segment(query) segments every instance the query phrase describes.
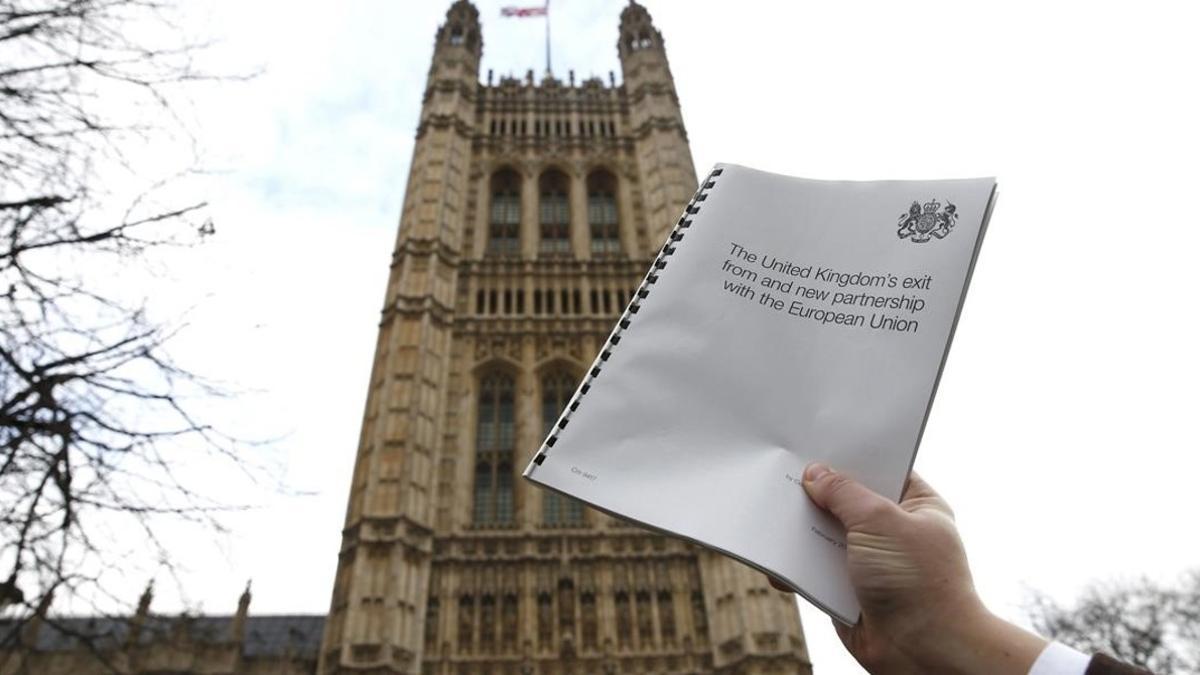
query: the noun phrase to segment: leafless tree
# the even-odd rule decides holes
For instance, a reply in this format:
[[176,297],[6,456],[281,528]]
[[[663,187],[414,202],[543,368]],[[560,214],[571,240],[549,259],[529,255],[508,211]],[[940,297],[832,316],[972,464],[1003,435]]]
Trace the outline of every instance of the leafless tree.
[[1106,653],[1150,670],[1158,675],[1200,675],[1200,568],[1186,574],[1175,584],[1154,582],[1143,577],[1134,581],[1091,585],[1072,606],[1061,605],[1043,594],[1035,594],[1027,611],[1036,629],[1042,634],[1089,653]]
[[220,392],[170,359],[163,347],[177,327],[151,317],[145,291],[122,288],[118,272],[141,264],[163,247],[187,246],[214,232],[203,202],[178,189],[180,176],[156,150],[165,146],[193,149],[178,104],[181,86],[207,77],[192,64],[201,44],[188,40],[170,3],[157,0],[0,0],[0,446],[0,607],[9,618],[27,615],[52,594],[80,596],[99,607],[106,605],[104,573],[120,566],[109,524],[116,517],[141,530],[139,546],[166,565],[172,560],[159,536],[163,523],[180,517],[217,526],[219,505],[206,499],[175,471],[179,461],[209,452],[239,464],[238,445],[199,419],[197,402]]

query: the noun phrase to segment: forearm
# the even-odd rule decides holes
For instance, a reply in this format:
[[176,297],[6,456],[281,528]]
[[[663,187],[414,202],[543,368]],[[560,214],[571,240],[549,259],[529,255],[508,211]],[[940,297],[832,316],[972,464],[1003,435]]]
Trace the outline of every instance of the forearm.
[[991,675],[1028,675],[1032,666],[1048,643],[1046,640],[1006,621],[981,608],[978,612],[947,624],[943,635],[930,636],[931,642],[922,648],[925,672],[949,675],[973,675],[984,673]]

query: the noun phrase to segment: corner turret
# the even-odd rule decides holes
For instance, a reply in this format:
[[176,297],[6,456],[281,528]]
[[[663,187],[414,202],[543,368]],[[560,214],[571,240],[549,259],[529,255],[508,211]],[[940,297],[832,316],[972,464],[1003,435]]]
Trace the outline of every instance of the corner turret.
[[429,74],[430,85],[436,80],[451,79],[465,79],[473,84],[478,78],[483,44],[478,10],[467,0],[458,0],[447,11],[445,22],[439,27],[436,33],[434,53]]
[[618,49],[630,111],[630,129],[636,145],[636,153],[646,195],[648,238],[657,245],[664,238],[697,186],[695,170],[662,35],[655,27],[648,11],[633,0],[621,13]]

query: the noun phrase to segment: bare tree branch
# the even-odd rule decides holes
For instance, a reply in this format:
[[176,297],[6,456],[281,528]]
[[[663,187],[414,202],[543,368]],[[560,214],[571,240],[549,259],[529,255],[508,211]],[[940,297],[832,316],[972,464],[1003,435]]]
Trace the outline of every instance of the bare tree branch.
[[[0,619],[26,621],[56,596],[111,609],[114,599],[102,570],[120,568],[114,543],[104,528],[108,519],[122,518],[139,529],[149,555],[169,571],[175,565],[160,534],[165,523],[189,522],[222,532],[220,516],[237,508],[208,499],[179,475],[180,461],[212,456],[248,472],[247,444],[228,437],[200,418],[194,403],[223,392],[171,360],[165,346],[177,329],[150,320],[144,298],[130,298],[103,283],[111,271],[139,263],[153,248],[194,245],[214,230],[203,200],[173,189],[178,175],[140,166],[148,145],[165,137],[193,140],[171,100],[176,85],[214,78],[194,66],[195,55],[206,44],[189,39],[172,17],[172,2],[157,0],[0,0],[0,197]],[[140,193],[128,195],[113,188],[119,170],[122,182],[144,185]]]
[[1073,606],[1060,605],[1044,594],[1034,593],[1026,610],[1035,628],[1042,634],[1089,653],[1103,652],[1150,670],[1158,675],[1200,675],[1200,570],[1194,570],[1185,575],[1176,585],[1159,583],[1144,578],[1129,582],[1100,584],[1088,587]]

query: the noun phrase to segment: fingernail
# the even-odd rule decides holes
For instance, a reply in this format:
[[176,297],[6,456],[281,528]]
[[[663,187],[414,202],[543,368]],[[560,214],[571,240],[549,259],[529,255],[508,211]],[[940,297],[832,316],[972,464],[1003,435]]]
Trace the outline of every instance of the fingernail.
[[806,469],[804,475],[806,481],[810,482],[814,482],[826,474],[832,472],[829,466],[821,463],[812,463]]

